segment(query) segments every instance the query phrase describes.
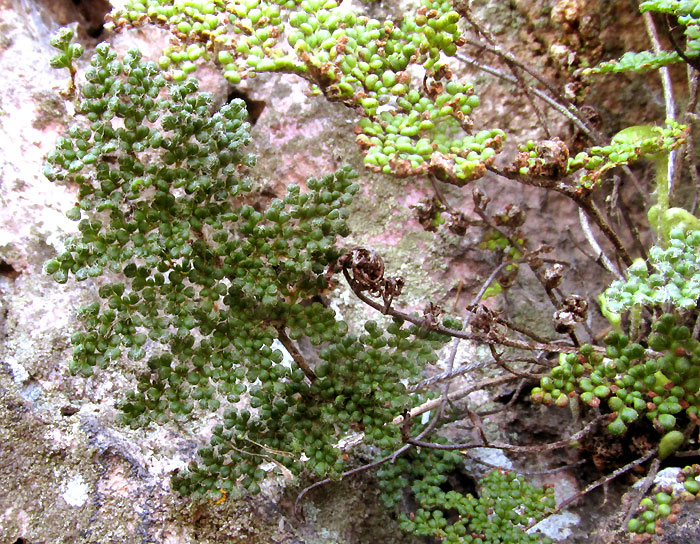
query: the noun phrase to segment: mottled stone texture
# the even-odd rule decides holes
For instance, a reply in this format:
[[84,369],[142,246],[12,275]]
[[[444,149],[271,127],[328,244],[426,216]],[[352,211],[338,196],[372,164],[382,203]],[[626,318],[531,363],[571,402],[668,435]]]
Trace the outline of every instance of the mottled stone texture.
[[[78,21],[80,41],[86,45],[86,60],[99,39],[110,39],[121,52],[136,45],[153,57],[166,41],[162,33],[134,32],[125,36],[96,35],[99,31],[97,2],[9,0],[0,3],[0,140],[0,380],[0,544],[76,543],[268,543],[397,542],[407,540],[381,508],[371,485],[333,486],[318,494],[319,507],[309,506],[306,521],[291,519],[291,502],[295,494],[284,491],[283,482],[270,482],[261,495],[253,499],[213,504],[194,504],[169,491],[169,475],[191,459],[212,423],[201,419],[183,428],[168,427],[135,432],[114,425],[115,403],[133,378],[133,365],[119,364],[90,381],[69,376],[70,333],[77,328],[75,309],[96,295],[92,283],[57,285],[42,273],[43,262],[56,254],[65,238],[77,227],[63,215],[75,203],[75,188],[51,184],[41,175],[43,159],[70,120],[71,108],[58,93],[67,87],[67,74],[49,68],[50,37],[60,25]],[[344,109],[308,95],[307,85],[293,78],[259,78],[245,94],[264,105],[254,129],[254,151],[260,155],[256,178],[270,192],[280,193],[286,185],[333,170],[349,159],[361,170],[361,164],[353,148],[352,122]],[[201,71],[202,86],[222,102],[231,90],[217,74]]]
[[[188,463],[212,422],[205,416],[187,425],[131,431],[114,424],[115,403],[134,377],[134,364],[118,363],[89,380],[68,375],[69,335],[76,329],[75,309],[96,296],[91,282],[56,285],[42,274],[42,264],[59,250],[65,237],[77,227],[63,215],[75,202],[74,187],[51,185],[41,174],[43,159],[69,120],[71,110],[58,93],[67,86],[66,74],[49,69],[49,36],[60,25],[77,21],[87,57],[98,39],[109,39],[122,51],[137,45],[153,58],[168,38],[162,33],[138,30],[119,37],[100,33],[99,18],[105,2],[61,0],[0,0],[0,321],[0,544],[81,543],[138,543],[361,544],[411,542],[381,507],[370,477],[325,487],[307,498],[304,521],[291,518],[291,508],[296,492],[270,481],[260,496],[248,500],[195,504],[169,491],[169,474]],[[420,311],[428,300],[462,309],[496,262],[478,250],[479,233],[469,231],[465,237],[424,232],[410,208],[431,192],[424,180],[399,181],[364,171],[352,130],[357,117],[351,110],[310,94],[307,84],[298,78],[263,76],[237,90],[258,105],[251,149],[260,156],[253,176],[266,196],[279,195],[286,185],[319,176],[349,162],[361,173],[362,189],[351,216],[352,244],[372,247],[384,256],[388,274],[400,274],[407,280],[401,306]],[[477,11],[514,52],[552,76],[585,58],[637,44],[638,30],[627,39],[621,29],[635,16],[628,3],[536,0],[475,0]],[[515,201],[527,211],[532,241],[556,243],[575,265],[579,258],[565,230],[577,231],[574,207],[558,198],[488,177],[478,182],[500,205]],[[523,96],[512,88],[461,67],[477,83],[483,104],[475,118],[477,126],[499,126],[512,136],[506,155],[517,152],[512,142],[543,136],[538,119]],[[552,412],[525,403],[502,420],[508,437],[529,441],[558,438],[568,429],[566,413],[552,430]],[[534,279],[522,276],[519,294],[508,297],[510,316],[531,322],[553,312],[546,298],[533,288]],[[595,495],[574,511],[587,523],[560,533],[565,542],[584,542],[599,519],[615,511],[616,503]],[[637,83],[636,94],[603,94],[602,108],[616,112],[638,106],[652,117],[653,83]],[[367,313],[342,284],[332,297],[332,305],[353,323]],[[224,102],[232,91],[214,71],[200,70],[202,86]],[[467,212],[471,212],[471,188],[444,190]],[[562,118],[548,113],[553,133],[568,137],[569,128]],[[571,472],[558,479],[562,492],[574,492],[579,482]],[[397,3],[372,5],[375,12],[399,12],[408,7]],[[473,346],[463,345],[458,361],[484,356]],[[586,264],[580,268],[584,280],[598,272]]]

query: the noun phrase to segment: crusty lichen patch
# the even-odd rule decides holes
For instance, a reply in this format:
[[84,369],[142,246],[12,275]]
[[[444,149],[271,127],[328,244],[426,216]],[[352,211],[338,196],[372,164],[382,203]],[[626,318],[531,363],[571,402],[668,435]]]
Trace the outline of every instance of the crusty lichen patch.
[[400,531],[394,519],[381,503],[378,490],[374,487],[371,475],[360,475],[351,480],[329,484],[314,491],[306,499],[302,506],[305,523],[298,528],[298,534],[302,539],[298,544],[344,544],[348,543],[367,544],[373,543],[390,544],[417,544],[422,541]]
[[181,498],[169,490],[167,475],[153,473],[159,464],[157,451],[144,455],[130,437],[111,430],[91,414],[89,405],[77,412],[62,409],[70,403],[61,392],[46,390],[37,382],[16,383],[8,367],[4,364],[0,370],[0,441],[3,461],[0,467],[0,522],[2,543],[22,538],[29,542],[84,542],[99,543],[118,542],[128,544],[149,541],[185,544],[196,542],[205,544],[226,543],[267,544],[279,536],[281,514],[275,503],[265,499],[230,501],[216,506],[206,502],[198,504]]
[[32,95],[36,105],[36,116],[31,126],[39,130],[43,130],[52,123],[65,124],[66,120],[67,112],[65,100],[56,92],[45,90],[41,90]]

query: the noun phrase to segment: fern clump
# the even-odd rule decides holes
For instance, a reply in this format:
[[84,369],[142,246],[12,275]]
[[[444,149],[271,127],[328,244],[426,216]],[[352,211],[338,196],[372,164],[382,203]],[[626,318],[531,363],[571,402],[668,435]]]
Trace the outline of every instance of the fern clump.
[[[392,419],[415,402],[405,388],[425,364],[435,360],[434,349],[444,341],[434,333],[397,321],[385,327],[368,321],[363,335],[349,334],[347,324],[313,298],[329,287],[328,270],[343,253],[336,238],[347,235],[347,207],[357,189],[350,168],[306,182],[307,192],[290,185],[285,196],[258,210],[246,200],[252,185],[242,175],[256,160],[243,151],[250,138],[243,101],[235,100],[213,114],[210,96],[197,92],[197,82],[167,83],[154,63],[144,62],[136,49],[121,60],[103,43],[93,58],[77,109],[88,123],[71,127],[49,156],[45,173],[50,179],[75,182],[79,188],[79,203],[68,215],[79,223],[80,234],[66,241],[66,250],[45,266],[58,282],[99,278],[99,301],[79,310],[84,329],[74,334],[71,372],[88,376],[126,354],[133,361],[151,354],[138,378],[138,386],[121,403],[122,421],[133,427],[187,417],[198,409],[222,413],[222,423],[214,428],[211,446],[200,449],[201,463],[178,475],[172,485],[182,493],[200,496],[243,488],[254,494],[266,473],[259,466],[272,460],[286,475],[308,469],[320,475],[340,475],[344,463],[336,444],[343,434],[363,430],[367,441],[389,449],[402,441]],[[322,347],[316,368],[305,362],[292,341],[304,338]],[[285,362],[282,345],[295,356]],[[244,396],[250,403],[245,409],[238,404]]]
[[[676,228],[671,233],[668,247],[664,248],[657,246],[650,247],[648,264],[641,258],[628,269],[626,280],[615,280],[605,292],[606,303],[611,311],[619,313],[630,310],[636,306],[659,307],[668,303],[680,309],[693,310],[700,295],[700,266],[698,250],[700,243],[700,231],[692,231],[686,236],[682,229]],[[648,266],[652,267],[651,273]]]
[[[123,357],[145,361],[136,372],[136,386],[119,403],[121,422],[135,428],[210,413],[216,418],[208,445],[171,481],[173,490],[196,499],[256,494],[269,471],[291,480],[306,471],[326,483],[376,466],[385,505],[395,508],[409,493],[415,508],[399,514],[404,531],[446,542],[549,542],[526,530],[573,501],[567,498],[556,510],[552,491],[494,465],[473,495],[449,489],[449,474],[459,470],[463,453],[476,446],[534,454],[574,445],[604,421],[610,434],[647,431],[642,457],[585,488],[579,496],[654,458],[650,474],[687,443],[700,409],[700,351],[697,324],[699,220],[677,202],[671,189],[678,148],[693,141],[692,116],[676,116],[669,85],[664,85],[669,118],[663,126],[630,126],[608,139],[583,110],[583,101],[557,90],[500,46],[494,36],[475,19],[468,2],[425,1],[398,21],[362,16],[333,0],[128,0],[109,16],[118,31],[151,24],[170,31],[172,39],[157,62],[144,62],[136,49],[120,59],[105,43],[98,46],[74,105],[82,123],[70,128],[47,158],[46,177],[78,186],[78,201],[68,216],[78,222],[79,234],[67,240],[65,251],[45,265],[57,282],[93,278],[99,299],[78,311],[83,327],[72,336],[71,372],[88,376]],[[384,263],[370,248],[342,248],[357,175],[348,168],[288,188],[278,199],[255,193],[246,173],[256,162],[245,150],[250,138],[243,102],[235,100],[217,110],[192,77],[201,63],[213,64],[232,85],[276,71],[300,76],[328,100],[347,106],[357,121],[354,132],[368,169],[394,176],[429,176],[435,195],[417,207],[421,223],[430,231],[445,227],[459,237],[472,228],[483,228],[481,248],[502,252],[507,258],[485,281],[468,307],[466,324],[445,316],[432,300],[419,317],[394,305],[404,280],[384,276]],[[526,215],[515,205],[494,213],[485,190],[473,191],[475,220],[440,187],[441,181],[462,187],[488,171],[509,180],[561,193],[578,205],[581,228],[597,263],[618,277],[598,299],[614,330],[601,343],[583,296],[564,293],[566,264],[548,257],[548,244],[534,245],[521,229]],[[473,126],[471,115],[480,104],[472,83],[455,79],[450,59],[466,41],[460,19],[476,37],[471,42],[506,63],[514,77],[468,56],[460,59],[521,87],[528,97],[538,96],[583,131],[569,145],[544,126],[547,140],[523,143],[513,164],[500,168],[494,164],[506,136],[499,128]],[[502,409],[472,411],[468,405],[469,388],[450,391],[450,382],[472,366],[455,360],[460,339],[487,344],[494,363],[511,375],[479,381],[472,391],[519,382],[505,411],[531,379],[540,380],[531,397],[536,402],[571,408],[575,426],[590,421],[570,438],[549,444],[521,446],[490,441],[483,421]],[[654,161],[655,175],[647,217],[658,243],[639,259],[590,193],[604,189],[608,172],[642,159]],[[675,16],[686,32],[683,46],[669,33],[675,52],[629,54],[584,73],[640,71],[683,60],[695,67],[699,25],[697,1],[648,0],[640,8]],[[552,333],[568,335],[570,341],[537,331],[479,303],[511,285],[519,269],[529,267],[556,310]],[[386,315],[379,324],[370,320],[353,331],[324,300],[339,270],[358,299]],[[674,496],[662,490],[628,515],[632,533],[659,533],[660,518],[673,519]],[[73,94],[79,48],[65,30],[52,43],[59,51],[52,64],[70,70]],[[346,472],[344,448],[351,436],[382,457]],[[443,375],[419,379],[448,337],[456,338]],[[478,431],[478,440],[450,444],[444,428]],[[696,470],[687,480],[687,493],[697,493]],[[629,229],[641,248],[637,225],[626,216]],[[444,380],[441,397],[429,387]],[[646,17],[655,51],[661,48]],[[451,425],[467,414],[472,424]],[[548,363],[550,354],[560,355],[554,369]]]
[[653,323],[648,350],[638,343],[631,342],[627,335],[612,332],[605,339],[606,355],[594,352],[591,345],[582,346],[579,354],[572,354],[562,357],[560,364],[541,380],[540,386],[534,389],[532,395],[534,400],[548,404],[554,402],[560,405],[567,405],[572,398],[578,398],[596,408],[604,401],[616,416],[607,428],[613,434],[625,434],[628,425],[643,415],[662,433],[678,428],[677,414],[684,412],[691,420],[696,421],[700,404],[698,371],[700,367],[700,352],[698,341],[692,337],[688,328],[678,324],[675,315],[665,314]]
[[[159,61],[161,68],[170,70],[174,80],[181,81],[195,71],[199,62],[209,60],[218,64],[227,80],[234,84],[262,73],[277,72],[295,74],[308,80],[330,100],[345,103],[361,115],[356,129],[358,145],[365,151],[365,165],[370,169],[400,176],[423,175],[429,172],[460,186],[482,176],[502,146],[505,133],[497,128],[472,133],[471,113],[480,103],[472,84],[456,81],[446,58],[453,57],[464,42],[458,24],[460,17],[450,1],[423,1],[415,13],[406,13],[400,22],[359,16],[333,0],[250,0],[228,3],[212,1],[184,2],[177,0],[129,0],[123,9],[116,10],[109,16],[118,29],[151,23],[170,30],[175,38]],[[417,70],[426,76],[416,77],[411,73]]]
[[526,533],[523,529],[546,516],[556,505],[552,488],[533,486],[514,472],[495,470],[480,480],[478,496],[451,491],[443,491],[435,485],[427,485],[415,496],[422,507],[410,518],[406,517],[401,521],[402,529],[421,536],[431,537],[448,544],[533,544],[537,543],[550,544],[553,540],[538,533]]

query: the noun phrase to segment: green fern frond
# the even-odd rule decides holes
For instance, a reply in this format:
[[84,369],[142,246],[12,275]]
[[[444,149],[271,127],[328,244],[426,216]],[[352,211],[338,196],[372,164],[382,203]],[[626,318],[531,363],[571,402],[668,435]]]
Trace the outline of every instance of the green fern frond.
[[628,72],[644,72],[654,70],[681,61],[681,57],[675,52],[662,52],[657,54],[649,51],[643,51],[641,52],[626,52],[620,59],[603,62],[594,67],[585,69],[581,72],[584,76],[596,74],[602,74]]

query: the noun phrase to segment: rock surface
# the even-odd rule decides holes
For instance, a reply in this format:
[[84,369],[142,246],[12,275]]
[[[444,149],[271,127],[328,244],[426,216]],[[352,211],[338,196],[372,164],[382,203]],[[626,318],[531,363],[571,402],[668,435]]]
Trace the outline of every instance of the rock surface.
[[[78,22],[88,59],[99,32],[100,3],[48,0],[0,0],[0,207],[0,544],[80,543],[140,543],[357,544],[411,542],[380,504],[370,476],[344,484],[334,484],[314,493],[304,506],[305,520],[291,517],[295,493],[279,481],[270,481],[258,498],[197,505],[170,492],[168,476],[189,462],[211,422],[206,419],[185,425],[132,431],[114,424],[115,403],[133,378],[133,364],[120,363],[89,380],[70,376],[66,367],[70,354],[69,336],[77,327],[74,310],[95,296],[95,287],[88,282],[57,285],[42,273],[43,262],[61,249],[63,240],[77,227],[63,215],[76,202],[73,188],[49,183],[41,174],[43,161],[70,119],[70,109],[58,93],[68,85],[66,75],[49,69],[49,37],[60,25]],[[334,170],[347,162],[362,173],[363,189],[351,218],[354,244],[371,246],[384,256],[389,274],[401,274],[408,284],[401,306],[420,311],[427,300],[463,307],[493,265],[474,249],[480,243],[476,232],[463,237],[425,232],[410,209],[429,193],[429,187],[364,172],[352,131],[356,119],[350,110],[312,95],[300,79],[268,76],[237,90],[258,105],[251,150],[259,155],[256,181],[269,192],[277,195],[288,185]],[[579,42],[565,36],[584,15],[586,2],[519,1],[513,2],[475,2],[483,15],[489,13],[494,32],[517,46],[515,52],[548,69],[550,50],[567,63]],[[478,183],[488,188],[498,202],[518,201],[533,217],[537,239],[566,240],[566,228],[577,224],[570,204],[487,177]],[[505,125],[522,140],[541,135],[536,116],[514,90],[473,74],[485,99],[478,123]],[[585,542],[595,521],[615,509],[610,504],[600,509],[597,496],[553,523],[552,534],[563,542]],[[167,37],[156,32],[134,31],[126,35],[99,35],[123,51],[135,45],[155,57]],[[531,406],[516,405],[540,422],[527,429],[505,420],[523,441],[540,439],[552,421]],[[342,285],[332,302],[351,323],[366,314]],[[537,307],[547,316],[553,311],[543,295],[513,304],[511,313],[529,319]],[[213,73],[199,72],[202,86],[223,102],[233,96],[222,78]],[[570,472],[555,479],[563,494],[578,490],[578,478]],[[475,346],[462,345],[458,361],[484,357]],[[470,211],[469,192],[445,189]],[[567,130],[562,118],[550,118],[556,133]],[[536,218],[536,212],[545,209],[557,218]],[[572,242],[563,241],[563,250],[573,252]],[[530,280],[521,280],[527,292]]]

